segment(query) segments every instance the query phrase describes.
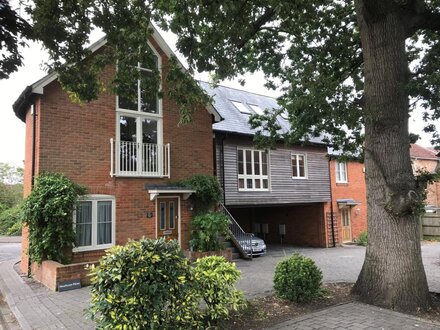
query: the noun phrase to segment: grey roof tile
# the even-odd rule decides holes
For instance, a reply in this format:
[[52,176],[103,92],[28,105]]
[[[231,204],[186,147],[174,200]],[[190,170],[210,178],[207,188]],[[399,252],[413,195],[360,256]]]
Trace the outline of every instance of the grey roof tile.
[[[249,126],[249,114],[242,113],[233,105],[232,101],[240,102],[245,105],[252,114],[255,113],[249,105],[258,105],[262,110],[269,109],[277,109],[279,106],[275,98],[238,89],[222,86],[213,87],[212,85],[206,82],[199,81],[200,86],[213,98],[213,106],[220,114],[224,120],[213,124],[213,129],[217,131],[241,134],[249,135],[253,135],[257,132]],[[280,133],[286,133],[290,128],[290,123],[279,115],[277,119],[281,129]],[[315,138],[310,138],[310,142],[323,144],[322,137]]]

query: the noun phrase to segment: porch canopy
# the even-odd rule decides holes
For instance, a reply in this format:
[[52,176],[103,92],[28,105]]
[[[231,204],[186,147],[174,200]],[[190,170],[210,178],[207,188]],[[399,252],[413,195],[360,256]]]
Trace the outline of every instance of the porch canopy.
[[150,200],[152,201],[156,199],[158,197],[164,195],[177,194],[181,194],[183,199],[184,200],[186,200],[196,191],[185,187],[173,185],[151,185],[147,184],[146,183],[145,188],[150,195]]
[[360,202],[356,201],[353,199],[337,199],[337,203],[339,207],[339,208],[350,207],[357,206],[355,205],[361,204]]

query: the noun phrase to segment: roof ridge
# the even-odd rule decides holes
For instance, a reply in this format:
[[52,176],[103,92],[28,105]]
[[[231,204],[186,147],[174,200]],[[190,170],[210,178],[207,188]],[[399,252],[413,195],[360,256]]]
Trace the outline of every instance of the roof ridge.
[[[231,89],[247,93],[256,95],[265,97],[270,98],[274,100],[278,99],[277,98],[260,93],[249,91],[242,89],[234,87],[224,86],[226,85],[217,84],[215,88],[219,87],[228,88],[226,89]],[[211,85],[212,83],[198,79],[197,81]]]

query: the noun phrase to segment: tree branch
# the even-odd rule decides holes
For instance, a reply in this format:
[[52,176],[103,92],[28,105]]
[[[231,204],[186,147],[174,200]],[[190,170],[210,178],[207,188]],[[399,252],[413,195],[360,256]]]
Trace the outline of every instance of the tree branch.
[[265,23],[266,24],[275,14],[275,10],[272,8],[266,8],[265,12],[253,23],[250,30],[241,40],[237,45],[237,48],[240,49],[251,39],[258,33]]
[[431,11],[426,10],[413,18],[415,19],[413,26],[416,30],[420,29],[433,31],[436,32],[440,32],[440,13],[433,12]]

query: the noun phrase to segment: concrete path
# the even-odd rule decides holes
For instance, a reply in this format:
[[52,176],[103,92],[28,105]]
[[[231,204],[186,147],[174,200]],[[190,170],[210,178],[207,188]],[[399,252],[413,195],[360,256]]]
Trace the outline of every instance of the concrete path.
[[416,317],[372,306],[359,303],[349,303],[332,307],[284,322],[266,329],[275,330],[286,330],[294,329],[299,330],[328,329],[355,330],[362,329],[399,330],[410,330],[421,329],[425,330],[432,329],[440,329],[440,324],[422,320]]
[[[84,317],[84,312],[88,305],[89,295],[89,288],[60,293],[52,292],[40,284],[23,279],[13,270],[13,265],[18,261],[20,249],[16,243],[0,243],[0,289],[23,329],[94,329],[94,323]],[[354,282],[361,268],[365,252],[365,248],[355,246],[332,249],[299,248],[275,246],[271,248],[267,255],[250,261],[239,260],[236,265],[243,272],[238,287],[245,292],[247,298],[266,295],[272,291],[272,282],[275,265],[283,258],[297,251],[312,258],[322,270],[325,282]],[[347,329],[363,329],[347,322],[347,327],[343,328],[344,320],[351,319],[357,320],[358,315],[364,315],[358,321],[369,322],[366,328],[377,329],[393,329],[394,324],[387,324],[396,317],[399,323],[405,325],[397,329],[412,329],[413,323],[417,321],[417,329],[440,329],[440,325],[436,325],[430,328],[431,324],[423,322],[405,315],[379,309],[372,306],[354,303],[341,306],[338,306],[283,323],[284,328],[275,329],[318,329],[334,328]],[[422,245],[423,258],[431,290],[440,292],[440,243]],[[381,316],[385,323],[381,326],[377,323]],[[313,325],[308,324],[316,319],[321,320]],[[339,323],[335,325],[335,316]],[[366,314],[359,314],[361,309]],[[341,312],[336,308],[342,308]]]

